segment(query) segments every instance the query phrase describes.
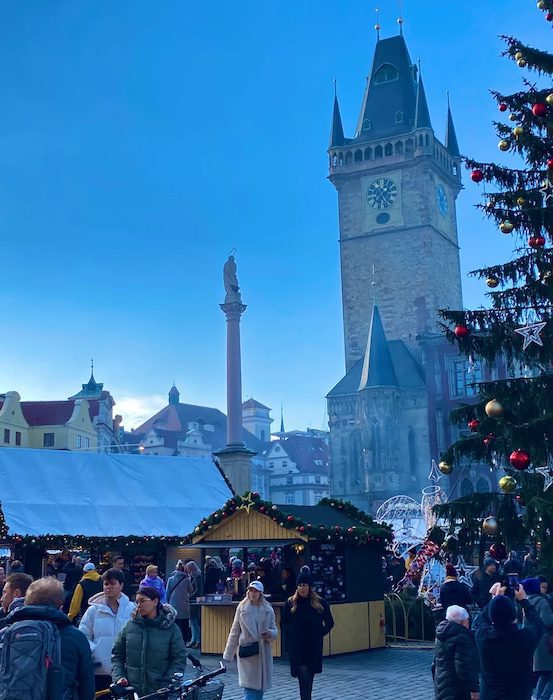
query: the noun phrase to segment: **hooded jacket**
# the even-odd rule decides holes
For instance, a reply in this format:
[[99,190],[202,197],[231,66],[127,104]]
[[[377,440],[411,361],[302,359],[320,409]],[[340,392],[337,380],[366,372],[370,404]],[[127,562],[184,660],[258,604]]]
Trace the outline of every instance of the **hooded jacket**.
[[182,571],[174,570],[168,580],[166,594],[168,603],[177,610],[177,619],[190,619],[190,596],[194,591],[193,585],[188,575]]
[[530,700],[533,687],[532,660],[543,631],[543,624],[538,613],[527,600],[522,600],[521,605],[525,615],[525,625],[520,630],[516,624],[497,625],[492,623],[487,605],[475,623],[475,637],[480,656],[482,675],[480,700]]
[[141,618],[136,609],[132,614],[131,619],[125,624],[115,642],[112,653],[112,676],[114,683],[123,677],[135,688],[140,696],[155,692],[159,689],[167,686],[175,672],[184,672],[186,665],[186,651],[181,631],[175,623],[176,611],[169,605],[163,605],[157,617],[153,620]]
[[106,602],[105,594],[101,592],[90,599],[90,605],[80,622],[79,629],[88,639],[94,663],[98,663],[102,665],[95,668],[95,673],[101,675],[111,675],[111,653],[115,640],[126,623],[130,620],[135,606],[123,592],[118,599],[119,607],[116,615]]
[[145,578],[140,581],[139,587],[152,587],[159,591],[160,595],[160,604],[167,604],[167,599],[165,585],[163,581],[159,576],[153,577],[146,576]]
[[534,672],[553,672],[553,654],[549,653],[548,645],[550,638],[553,637],[553,609],[550,599],[542,594],[529,595],[528,599],[530,603],[537,611],[545,627],[534,656]]
[[40,620],[49,621],[57,626],[60,634],[61,652],[61,663],[63,670],[64,696],[71,689],[73,700],[93,700],[95,695],[95,689],[92,659],[90,649],[85,636],[73,626],[66,615],[52,606],[42,605],[24,605],[9,614],[9,624],[24,620]]
[[470,692],[478,692],[479,684],[479,661],[478,652],[473,635],[467,628],[456,622],[444,620],[436,627],[435,655],[434,662],[435,669],[434,680],[436,696],[436,700],[470,700]]
[[83,615],[88,607],[90,598],[98,593],[102,591],[102,583],[100,574],[96,570],[92,570],[85,573],[76,586],[72,597],[68,616],[71,621],[79,614]]

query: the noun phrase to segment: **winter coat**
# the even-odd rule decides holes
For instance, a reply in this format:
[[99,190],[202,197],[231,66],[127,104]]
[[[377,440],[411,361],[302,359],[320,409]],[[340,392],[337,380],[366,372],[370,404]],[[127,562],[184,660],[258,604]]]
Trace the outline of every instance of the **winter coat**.
[[512,574],[516,574],[520,577],[522,576],[524,567],[522,562],[516,558],[507,558],[503,564],[503,572],[505,575]]
[[217,583],[221,578],[225,578],[225,573],[214,564],[208,565],[205,570],[204,591],[207,594],[211,594],[216,592]]
[[472,632],[462,625],[452,621],[444,620],[438,624],[436,631],[434,670],[434,680],[436,700],[470,700],[470,692],[478,692],[479,686],[479,661],[478,652]]
[[62,568],[61,573],[65,574],[65,578],[63,584],[64,590],[67,592],[73,592],[77,584],[83,576],[83,569],[72,562],[67,562]]
[[24,597],[15,598],[10,605],[6,614],[3,618],[0,619],[0,630],[7,626],[10,622],[9,617],[10,613],[19,608],[23,606],[25,598]]
[[160,594],[160,604],[167,604],[167,599],[165,585],[163,581],[159,576],[153,577],[146,576],[145,578],[140,581],[139,587],[152,587],[158,590]]
[[186,665],[186,651],[181,631],[175,623],[176,612],[170,605],[163,605],[159,614],[154,620],[143,619],[135,609],[130,619],[124,626],[114,644],[112,654],[112,678],[115,683],[121,678],[126,678],[131,686],[135,687],[140,696],[152,693],[168,685],[175,672],[184,672]]
[[334,623],[329,606],[324,600],[319,601],[324,606],[321,614],[312,606],[309,598],[299,598],[296,611],[292,614],[292,606],[289,600],[282,611],[282,625],[286,632],[287,645],[289,652],[291,675],[297,678],[299,666],[307,666],[313,674],[322,673],[323,638],[333,628]]
[[480,700],[530,700],[533,686],[532,660],[543,631],[543,625],[537,611],[526,599],[520,603],[525,613],[525,626],[519,629],[516,624],[499,627],[491,623],[487,606],[475,622],[475,637],[480,656],[482,676],[480,694]]
[[553,672],[553,654],[549,653],[548,644],[550,637],[553,637],[553,609],[549,598],[541,594],[528,596],[528,600],[538,612],[545,627],[534,656],[534,672]]
[[103,584],[100,576],[97,571],[93,570],[85,573],[76,586],[74,591],[69,610],[68,617],[73,621],[79,614],[82,616],[88,607],[90,598],[102,591]]
[[125,594],[121,594],[118,601],[120,605],[116,615],[107,603],[103,592],[93,596],[90,600],[90,604],[81,621],[79,629],[88,639],[94,663],[101,663],[100,667],[95,667],[95,673],[101,675],[111,675],[111,654],[114,643],[123,626],[129,621],[134,610],[135,606]]
[[190,619],[190,595],[195,591],[188,575],[183,572],[176,570],[171,575],[168,580],[166,594],[168,603],[177,611],[177,619]]
[[[264,691],[272,687],[273,661],[271,643],[260,638],[251,602],[246,598],[237,608],[222,658],[227,662],[231,662],[236,654],[240,687]],[[259,615],[259,633],[270,632],[273,640],[277,638],[277,629],[273,607],[264,599],[260,604]],[[259,654],[245,658],[238,657],[238,646],[248,644],[259,641]]]
[[500,581],[500,577],[497,573],[491,576],[484,572],[481,574],[480,578],[475,578],[473,584],[472,593],[472,597],[475,603],[482,609],[490,602],[491,598],[490,590],[493,584]]
[[61,664],[64,671],[63,678],[63,684],[64,693],[72,689],[73,695],[73,700],[93,700],[95,695],[95,689],[92,659],[88,643],[84,635],[72,625],[70,620],[65,614],[51,606],[41,605],[29,605],[20,607],[11,613],[9,617],[10,623],[26,620],[43,620],[52,622],[57,626],[60,634],[61,650]]
[[440,601],[443,608],[446,612],[449,606],[456,605],[466,608],[472,601],[470,590],[468,586],[458,581],[457,578],[449,577],[445,579],[440,591]]

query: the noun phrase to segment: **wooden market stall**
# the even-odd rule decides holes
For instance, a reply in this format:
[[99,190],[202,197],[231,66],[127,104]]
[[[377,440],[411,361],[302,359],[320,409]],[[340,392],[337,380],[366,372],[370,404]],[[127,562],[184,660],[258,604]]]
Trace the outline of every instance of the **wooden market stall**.
[[[247,569],[262,558],[274,561],[275,578],[265,584],[280,630],[280,615],[285,598],[279,585],[281,568],[291,567],[296,575],[303,564],[310,567],[315,589],[330,605],[336,626],[325,639],[325,656],[384,647],[385,639],[382,551],[391,534],[389,528],[377,523],[350,504],[328,499],[315,506],[277,506],[261,500],[258,496],[250,494],[243,498],[235,497],[198,525],[194,533],[192,546],[200,548],[203,562],[207,556],[215,556],[224,561],[233,553],[240,556],[246,566],[244,575],[247,579],[239,594],[229,586],[226,592],[204,596],[198,603],[201,607],[202,653],[222,654],[236,608],[251,577]],[[285,641],[280,633],[273,646],[273,654],[278,657],[285,654]]]

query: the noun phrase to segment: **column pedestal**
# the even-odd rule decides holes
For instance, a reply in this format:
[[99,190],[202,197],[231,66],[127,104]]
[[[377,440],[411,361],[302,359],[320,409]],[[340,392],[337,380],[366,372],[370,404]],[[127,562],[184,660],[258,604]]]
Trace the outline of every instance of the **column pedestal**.
[[237,495],[243,495],[247,492],[251,491],[251,474],[252,466],[251,459],[256,453],[243,446],[227,446],[221,451],[214,453],[218,460],[221,468],[232,485]]

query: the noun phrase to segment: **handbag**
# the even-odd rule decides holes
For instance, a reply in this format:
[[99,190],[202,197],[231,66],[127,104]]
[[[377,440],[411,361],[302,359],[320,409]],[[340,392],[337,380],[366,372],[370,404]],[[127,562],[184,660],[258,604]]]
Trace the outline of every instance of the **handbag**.
[[239,646],[238,656],[241,658],[248,658],[259,654],[259,643],[260,642],[256,641],[251,643],[242,645]]

